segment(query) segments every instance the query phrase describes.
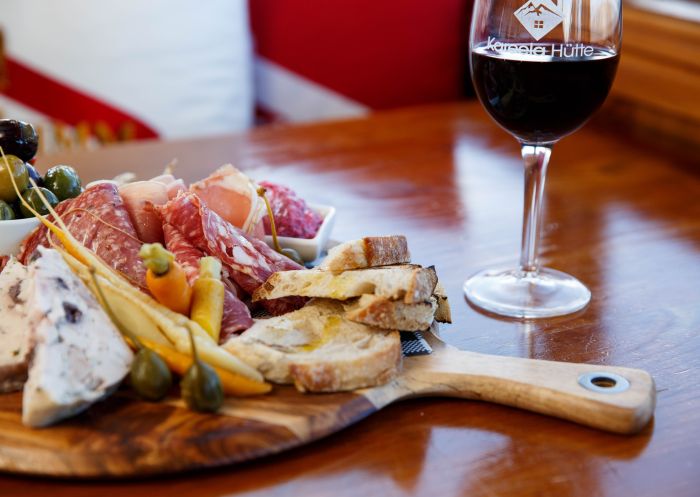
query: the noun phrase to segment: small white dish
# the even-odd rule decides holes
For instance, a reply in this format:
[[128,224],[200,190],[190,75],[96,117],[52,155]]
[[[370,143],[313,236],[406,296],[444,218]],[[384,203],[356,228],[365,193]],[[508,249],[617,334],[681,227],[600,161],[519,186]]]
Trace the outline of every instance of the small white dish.
[[0,221],[0,255],[18,255],[21,243],[39,224],[39,220],[34,217],[31,218]]
[[[315,237],[310,239],[277,236],[279,243],[282,248],[291,248],[297,251],[305,262],[310,262],[318,259],[328,242],[334,224],[336,211],[335,207],[308,203],[309,208],[320,214],[324,219]],[[268,245],[273,247],[272,236],[266,235],[265,240]]]

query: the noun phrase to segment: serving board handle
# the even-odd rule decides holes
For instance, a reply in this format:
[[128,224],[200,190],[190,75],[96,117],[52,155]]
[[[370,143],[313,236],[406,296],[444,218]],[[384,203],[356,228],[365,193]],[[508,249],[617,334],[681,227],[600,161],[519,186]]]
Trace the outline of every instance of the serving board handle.
[[408,360],[401,381],[405,396],[445,396],[469,398],[507,405],[561,418],[611,432],[630,434],[638,432],[649,422],[655,408],[655,386],[653,378],[643,370],[595,365],[558,362],[481,354],[459,350],[447,345],[442,344],[432,355]]

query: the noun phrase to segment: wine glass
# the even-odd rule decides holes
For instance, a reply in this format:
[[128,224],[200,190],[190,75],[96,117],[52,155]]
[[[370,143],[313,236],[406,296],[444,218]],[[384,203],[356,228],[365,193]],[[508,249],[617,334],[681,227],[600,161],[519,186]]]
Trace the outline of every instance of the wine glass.
[[569,314],[585,307],[591,299],[590,291],[574,277],[556,270],[540,267],[537,256],[546,172],[553,145],[559,140],[579,129],[603,103],[611,87],[617,68],[621,44],[622,0],[475,0],[470,37],[470,58],[472,78],[479,100],[493,119],[520,142],[525,168],[524,214],[520,264],[516,269],[487,269],[472,276],[464,284],[465,297],[475,306],[500,315],[518,318],[538,318]]

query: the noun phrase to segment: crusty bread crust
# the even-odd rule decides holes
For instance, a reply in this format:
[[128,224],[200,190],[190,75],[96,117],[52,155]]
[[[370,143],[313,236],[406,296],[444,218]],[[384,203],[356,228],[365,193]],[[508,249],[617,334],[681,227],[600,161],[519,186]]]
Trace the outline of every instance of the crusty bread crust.
[[406,304],[400,301],[393,301],[387,298],[370,295],[363,295],[358,301],[347,305],[345,317],[353,321],[385,329],[391,329],[405,331],[422,331],[428,329],[433,321],[435,312],[437,308],[437,299],[432,296],[429,302],[422,302],[414,304]]
[[290,374],[297,389],[302,392],[331,392],[353,390],[360,388],[366,388],[385,384],[395,377],[400,371],[402,356],[399,333],[395,331],[390,331],[393,340],[386,342],[384,346],[372,352],[371,357],[353,358],[290,364]]
[[224,348],[261,372],[267,380],[277,383],[294,384],[302,392],[320,392],[343,391],[380,385],[387,382],[399,373],[402,358],[400,338],[398,331],[389,331],[353,322],[344,318],[342,304],[336,301],[315,298],[302,309],[279,317],[257,320],[253,327],[224,344]]
[[410,287],[403,300],[408,304],[423,302],[427,301],[433,293],[438,281],[437,275],[434,266],[430,266],[426,268],[420,268],[415,270],[415,278],[412,279]]
[[371,237],[366,237],[362,239],[364,246],[368,267],[408,263],[410,262],[410,254],[405,236],[401,235],[397,236]]
[[328,255],[319,265],[319,269],[333,271],[341,271],[380,266],[410,263],[410,254],[405,236],[399,235],[388,236],[367,237],[343,243],[330,249]]
[[443,323],[452,323],[451,314],[451,310],[447,294],[444,288],[439,281],[436,285],[434,292],[434,295],[437,301],[437,308],[434,317],[436,321]]

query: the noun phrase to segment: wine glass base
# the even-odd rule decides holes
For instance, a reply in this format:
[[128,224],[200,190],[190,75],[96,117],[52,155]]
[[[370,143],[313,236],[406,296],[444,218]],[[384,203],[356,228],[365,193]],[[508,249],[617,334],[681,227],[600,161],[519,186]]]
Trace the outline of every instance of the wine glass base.
[[584,308],[590,302],[591,292],[575,278],[565,273],[543,267],[537,272],[524,272],[520,270],[484,270],[474,275],[465,282],[463,288],[466,297],[474,306],[499,315],[516,318],[541,318],[566,315]]

